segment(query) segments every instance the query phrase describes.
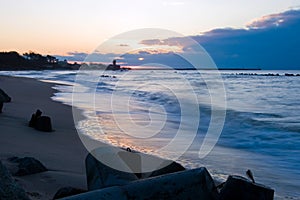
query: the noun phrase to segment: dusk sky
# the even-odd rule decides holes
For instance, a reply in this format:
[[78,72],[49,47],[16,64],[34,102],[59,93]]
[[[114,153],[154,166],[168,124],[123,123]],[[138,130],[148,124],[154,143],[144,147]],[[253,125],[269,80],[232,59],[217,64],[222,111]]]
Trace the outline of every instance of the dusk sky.
[[[236,1],[230,0],[226,1],[216,0],[209,1],[195,0],[164,0],[142,1],[132,0],[128,1],[114,0],[109,1],[89,0],[82,1],[59,0],[46,1],[36,0],[19,1],[15,0],[5,1],[1,0],[0,15],[0,26],[1,30],[0,41],[0,51],[17,51],[21,53],[28,52],[29,50],[45,54],[67,56],[79,55],[83,56],[92,52],[102,43],[106,40],[118,34],[135,29],[144,28],[161,28],[175,31],[186,36],[193,36],[195,40],[200,42],[206,48],[212,50],[215,37],[210,37],[211,43],[207,44],[208,40],[204,40],[201,36],[212,36],[215,30],[223,30],[218,33],[225,36],[232,33],[228,28],[236,30],[233,34],[236,36],[239,30],[259,29],[270,28],[270,23],[265,27],[261,26],[266,22],[277,23],[276,27],[286,22],[286,21],[278,19],[276,14],[281,14],[291,10],[298,10],[300,4],[300,0],[268,0]],[[240,42],[246,45],[243,39]],[[269,20],[274,18],[278,21]]]

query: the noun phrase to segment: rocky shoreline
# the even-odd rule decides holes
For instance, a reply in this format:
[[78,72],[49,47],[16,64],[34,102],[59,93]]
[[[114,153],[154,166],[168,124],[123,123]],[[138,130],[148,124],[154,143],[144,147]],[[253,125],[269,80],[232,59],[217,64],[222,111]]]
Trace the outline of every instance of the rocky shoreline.
[[[90,153],[85,160],[86,172],[87,190],[68,186],[59,188],[52,199],[78,200],[89,199],[100,199],[102,200],[117,199],[123,200],[134,199],[196,199],[219,200],[240,199],[270,200],[274,198],[274,190],[266,186],[255,183],[251,173],[250,180],[240,176],[229,175],[226,182],[216,185],[208,171],[205,167],[190,170],[186,169],[176,162],[165,160],[138,152],[128,151],[114,147],[102,147]],[[25,191],[18,183],[18,177],[27,176],[43,172],[48,170],[41,162],[31,157],[20,158],[16,157],[12,157],[0,163],[0,199],[3,200],[28,200],[33,197],[39,199],[43,197],[38,193]],[[159,159],[161,163],[165,163],[164,167],[151,172],[137,173],[134,168],[138,167],[140,159],[135,159],[140,156],[147,160]],[[98,160],[99,157],[104,156],[103,152],[110,152],[111,159],[115,159],[118,165],[130,163],[134,165],[127,165],[132,172],[125,172],[109,167]],[[120,157],[120,153],[126,154],[126,157]]]

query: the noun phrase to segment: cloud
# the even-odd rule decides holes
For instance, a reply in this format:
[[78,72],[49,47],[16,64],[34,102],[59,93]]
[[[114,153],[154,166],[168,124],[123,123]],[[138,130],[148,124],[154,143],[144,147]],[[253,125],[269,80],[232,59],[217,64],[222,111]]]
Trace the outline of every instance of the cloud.
[[88,54],[84,52],[78,52],[74,51],[76,52],[68,52],[66,56],[57,55],[53,55],[60,60],[65,60],[77,62],[81,62],[84,61],[84,60]]
[[[285,12],[266,16],[254,20],[247,24],[246,28],[239,29],[227,28],[216,29],[194,36],[190,37],[203,46],[213,59],[219,68],[251,68],[274,69],[300,69],[300,58],[299,54],[300,50],[300,10],[290,10]],[[188,48],[192,52],[194,47],[188,45],[183,48],[183,51],[187,51]],[[183,44],[184,38],[177,38],[179,44]]]
[[285,22],[291,22],[295,20],[299,20],[299,10],[291,10],[281,13],[268,15],[254,20],[248,24],[246,26],[251,29],[257,29],[266,28],[277,27],[281,25],[284,25]]
[[191,37],[202,45],[210,54],[216,63],[218,67],[226,68],[257,67],[265,69],[300,69],[300,59],[299,55],[300,49],[300,10],[291,10],[286,12],[265,16],[255,20],[248,24],[246,29],[218,29],[207,32],[202,35]]
[[272,26],[279,26],[282,22],[283,24],[284,20],[281,16],[282,15],[268,15],[270,16],[263,17],[251,22],[251,23],[247,25],[248,28],[253,29],[266,28]]
[[182,48],[186,45],[185,44],[184,38],[172,37],[174,38],[159,39],[155,39],[143,40],[139,43],[141,44],[149,46],[171,46],[169,47],[175,46],[181,48]]
[[300,69],[300,58],[299,54],[300,50],[300,10],[290,10],[285,12],[261,17],[252,21],[246,25],[246,27],[241,29],[225,28],[214,29],[195,36],[176,38],[170,38],[162,40],[156,40],[158,39],[140,41],[146,45],[165,45],[181,47],[182,51],[192,53],[199,44],[189,43],[187,38],[191,38],[204,47],[206,50],[214,60],[219,68],[251,68],[274,69]]
[[129,47],[129,45],[127,44],[120,44],[117,46],[124,47]]
[[150,46],[155,45],[164,45],[164,41],[159,39],[149,39],[147,40],[143,40],[139,43],[141,44]]
[[121,56],[124,58],[122,61],[124,65],[139,66],[145,65],[144,66],[156,67],[160,67],[164,66],[170,68],[193,68],[193,66],[189,63],[182,57],[178,54],[170,52],[166,53],[164,53],[152,54],[146,51],[140,51],[140,52],[133,54],[125,54]]

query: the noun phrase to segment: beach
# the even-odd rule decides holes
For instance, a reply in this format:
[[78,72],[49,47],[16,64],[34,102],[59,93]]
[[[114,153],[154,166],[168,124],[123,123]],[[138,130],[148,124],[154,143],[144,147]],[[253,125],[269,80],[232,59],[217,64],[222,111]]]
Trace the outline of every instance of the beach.
[[[69,186],[82,189],[86,189],[85,158],[88,153],[82,144],[75,127],[73,119],[71,106],[50,100],[56,90],[52,89],[53,84],[41,82],[33,79],[0,76],[0,86],[12,99],[12,103],[4,103],[3,113],[0,114],[0,158],[3,164],[7,164],[8,169],[10,165],[6,158],[15,157],[33,157],[40,161],[49,171],[26,176],[14,177],[17,181],[25,190],[31,199],[52,199],[57,190],[63,187]],[[41,132],[27,126],[31,116],[38,108],[42,111],[43,115],[50,116],[54,131],[50,132]]]

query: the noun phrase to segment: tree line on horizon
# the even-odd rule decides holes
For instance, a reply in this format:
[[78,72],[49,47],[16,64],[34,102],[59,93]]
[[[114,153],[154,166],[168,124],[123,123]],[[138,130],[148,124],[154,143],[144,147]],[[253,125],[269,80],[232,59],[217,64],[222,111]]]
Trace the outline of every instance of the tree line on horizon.
[[9,52],[0,52],[0,70],[35,70],[56,69],[77,69],[81,66],[76,63],[72,64],[71,64],[66,61],[68,60],[60,61],[55,57],[50,55],[48,55],[44,56],[38,53],[36,53],[31,51],[27,52],[22,55],[15,51],[11,51]]

